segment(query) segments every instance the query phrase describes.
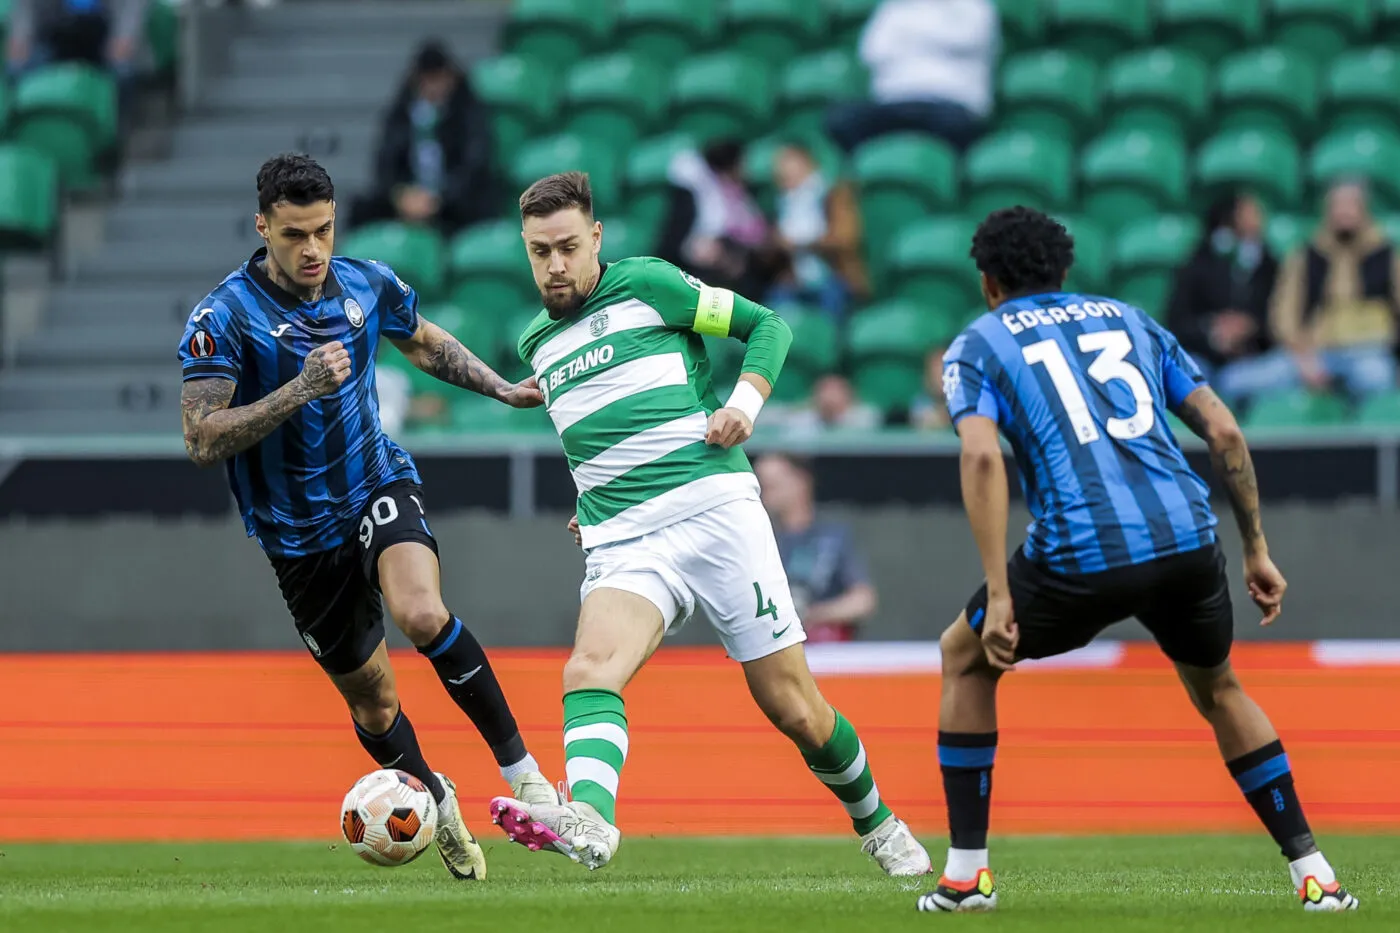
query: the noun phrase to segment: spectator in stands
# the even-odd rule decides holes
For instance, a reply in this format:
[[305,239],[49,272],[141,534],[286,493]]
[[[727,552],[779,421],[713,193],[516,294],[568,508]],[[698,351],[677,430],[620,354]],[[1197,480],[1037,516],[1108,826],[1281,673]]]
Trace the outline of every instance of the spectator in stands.
[[848,152],[867,140],[898,131],[928,132],[961,149],[980,136],[993,105],[993,74],[1000,49],[1000,28],[997,10],[991,0],[883,0],[867,24],[860,40],[860,54],[871,75],[871,100],[839,105],[828,115],[828,133]]
[[765,294],[774,277],[777,255],[772,229],[744,182],[744,152],[741,142],[725,138],[707,144],[700,153],[689,149],[676,154],[668,169],[669,202],[655,254],[714,286],[727,288],[755,298]]
[[877,594],[849,527],[839,522],[817,519],[812,468],[807,460],[789,455],[773,454],[762,456],[754,467],[761,483],[763,503],[772,516],[779,553],[788,578],[796,610],[812,643],[852,641],[861,622],[873,615],[877,605]]
[[1206,213],[1203,235],[1194,253],[1178,272],[1166,314],[1166,324],[1205,372],[1213,378],[1215,373],[1231,363],[1256,357],[1269,348],[1268,307],[1279,266],[1263,238],[1263,215],[1258,201],[1250,195],[1236,193],[1219,198]]
[[817,306],[836,319],[843,318],[853,296],[862,299],[868,296],[869,284],[861,251],[862,241],[861,219],[853,187],[847,182],[825,178],[809,148],[799,142],[789,142],[774,153],[774,175],[777,187],[776,243],[785,264],[767,298],[767,304],[774,309],[789,305]]
[[1345,180],[1332,186],[1327,195],[1324,221],[1311,241],[1286,258],[1270,301],[1269,324],[1278,348],[1256,359],[1239,362],[1221,373],[1216,387],[1226,399],[1245,400],[1262,393],[1304,386],[1317,390],[1337,388],[1357,398],[1387,391],[1395,386],[1396,313],[1400,305],[1400,271],[1395,250],[1369,215],[1365,183]]
[[11,0],[8,29],[7,64],[11,78],[17,78],[35,67],[52,62],[81,61],[108,68],[117,81],[122,112],[129,112],[145,30],[148,0]]
[[780,406],[770,421],[790,435],[812,435],[834,430],[875,430],[883,425],[883,415],[878,409],[857,399],[849,381],[842,375],[832,373],[820,377],[815,383],[810,403],[785,412]]
[[352,223],[358,225],[382,219],[433,226],[449,234],[461,227],[493,216],[496,191],[492,182],[493,143],[487,106],[476,98],[468,78],[441,43],[431,39],[420,46],[410,70],[384,119],[375,164],[375,190],[357,200],[352,210]]
[[929,351],[925,358],[924,391],[910,404],[909,419],[911,426],[919,430],[942,430],[952,427],[943,387],[943,363],[945,348],[939,346]]

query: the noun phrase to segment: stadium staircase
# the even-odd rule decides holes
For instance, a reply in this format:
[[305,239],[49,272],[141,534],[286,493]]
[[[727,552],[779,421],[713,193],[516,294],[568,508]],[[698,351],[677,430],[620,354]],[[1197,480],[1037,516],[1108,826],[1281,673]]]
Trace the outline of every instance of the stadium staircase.
[[278,151],[303,148],[322,160],[334,178],[342,208],[369,182],[380,113],[394,93],[417,44],[427,36],[445,39],[463,63],[491,54],[505,7],[493,3],[449,4],[427,2],[333,3],[310,0],[239,18],[230,36],[226,72],[210,79],[199,103],[173,127],[164,157],[131,162],[119,177],[119,196],[102,214],[100,247],[76,262],[50,290],[39,330],[19,341],[14,364],[0,370],[0,434],[178,432],[179,377],[175,354],[183,327],[196,302],[256,248],[254,178],[261,160]]

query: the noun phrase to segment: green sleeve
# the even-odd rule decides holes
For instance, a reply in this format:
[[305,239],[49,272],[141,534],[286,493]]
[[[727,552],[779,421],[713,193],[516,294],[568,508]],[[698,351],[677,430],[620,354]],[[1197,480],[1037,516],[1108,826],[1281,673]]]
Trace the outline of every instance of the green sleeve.
[[659,312],[667,326],[712,337],[733,337],[748,344],[740,371],[756,373],[774,386],[785,360],[792,338],[790,328],[775,312],[727,289],[713,288],[663,260],[648,257],[645,279],[654,308]]

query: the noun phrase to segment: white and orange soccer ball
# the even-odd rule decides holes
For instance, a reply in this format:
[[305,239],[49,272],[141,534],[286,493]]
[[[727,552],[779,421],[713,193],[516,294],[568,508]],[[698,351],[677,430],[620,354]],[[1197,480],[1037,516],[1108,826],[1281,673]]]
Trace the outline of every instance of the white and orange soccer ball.
[[439,811],[432,794],[418,778],[399,770],[378,770],[359,779],[345,796],[341,812],[341,827],[344,838],[360,857],[371,864],[390,867],[405,865],[417,858],[433,841]]

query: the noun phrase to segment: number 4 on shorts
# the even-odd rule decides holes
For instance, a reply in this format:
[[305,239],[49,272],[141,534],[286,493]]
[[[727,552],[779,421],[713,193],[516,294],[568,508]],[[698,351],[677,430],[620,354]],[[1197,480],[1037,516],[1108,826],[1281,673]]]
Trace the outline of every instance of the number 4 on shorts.
[[764,605],[764,597],[759,582],[755,581],[753,585],[755,592],[757,605],[755,618],[760,618],[766,615],[771,615],[774,622],[778,621],[779,615],[778,610],[775,604],[771,599],[767,601],[767,606]]

